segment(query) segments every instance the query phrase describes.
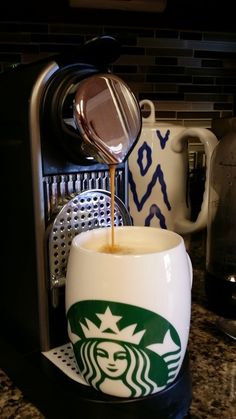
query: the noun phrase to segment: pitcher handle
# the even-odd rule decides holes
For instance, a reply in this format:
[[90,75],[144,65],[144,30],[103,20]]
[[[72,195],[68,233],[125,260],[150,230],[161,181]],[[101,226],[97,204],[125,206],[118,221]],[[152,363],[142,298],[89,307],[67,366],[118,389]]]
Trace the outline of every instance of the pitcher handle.
[[179,219],[175,220],[175,231],[176,231],[182,234],[186,234],[198,231],[206,227],[207,222],[209,191],[210,162],[213,151],[218,143],[216,136],[209,130],[205,128],[191,127],[193,128],[187,128],[180,134],[176,137],[171,146],[173,151],[180,153],[184,148],[189,138],[194,137],[199,139],[204,146],[205,153],[206,157],[206,174],[205,185],[201,207],[196,220],[192,221],[186,218]]
[[148,105],[150,113],[149,116],[145,117],[142,117],[142,121],[146,123],[148,122],[149,123],[154,124],[155,122],[155,106],[153,102],[147,99],[143,99],[145,100],[141,100],[139,103],[140,108],[145,105]]

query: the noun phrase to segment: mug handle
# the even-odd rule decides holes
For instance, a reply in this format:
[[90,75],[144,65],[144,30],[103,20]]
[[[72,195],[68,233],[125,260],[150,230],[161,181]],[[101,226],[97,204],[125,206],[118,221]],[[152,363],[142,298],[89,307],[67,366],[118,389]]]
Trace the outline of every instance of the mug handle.
[[206,227],[207,223],[208,206],[209,192],[209,186],[210,166],[211,158],[213,151],[218,143],[217,137],[209,130],[205,128],[192,127],[190,128],[186,128],[183,132],[176,136],[174,140],[171,145],[173,151],[177,153],[181,153],[184,149],[189,138],[194,137],[199,139],[204,146],[205,153],[206,157],[206,176],[202,204],[196,220],[192,221],[186,218],[178,219],[175,220],[175,230],[181,234],[186,234],[198,231]]

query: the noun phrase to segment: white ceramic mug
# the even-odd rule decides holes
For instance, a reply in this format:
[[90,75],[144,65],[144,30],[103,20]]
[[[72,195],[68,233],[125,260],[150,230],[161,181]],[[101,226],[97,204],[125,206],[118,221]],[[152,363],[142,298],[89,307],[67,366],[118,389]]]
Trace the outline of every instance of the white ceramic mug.
[[173,382],[178,374],[185,355],[189,334],[191,302],[192,266],[184,244],[183,238],[175,232],[149,227],[120,226],[115,228],[115,244],[124,249],[122,254],[106,253],[98,250],[111,241],[111,227],[91,230],[78,235],[73,239],[68,261],[66,283],[66,308],[69,338],[72,344],[79,371],[85,383],[106,394],[121,397],[141,397],[161,391]]
[[[218,141],[214,134],[206,128],[193,127],[189,128],[176,124],[155,122],[155,111],[154,104],[148,100],[144,100],[140,102],[140,107],[147,104],[150,108],[150,116],[143,119],[143,125],[140,137],[128,159],[129,171],[129,209],[134,225],[141,225],[159,227],[166,229],[172,230],[181,234],[186,234],[194,232],[206,227],[207,222],[209,183],[209,177],[210,161],[212,153]],[[187,187],[188,177],[188,158],[187,143],[190,138],[196,138],[203,143],[206,157],[206,174],[205,187],[201,209],[195,221],[190,221],[191,213]]]

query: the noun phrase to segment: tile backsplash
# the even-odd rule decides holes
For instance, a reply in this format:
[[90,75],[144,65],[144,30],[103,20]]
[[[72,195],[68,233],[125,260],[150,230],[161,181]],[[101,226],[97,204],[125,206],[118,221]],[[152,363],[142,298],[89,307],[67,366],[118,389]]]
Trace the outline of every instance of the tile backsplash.
[[198,124],[209,128],[213,118],[232,116],[234,99],[236,92],[236,33],[195,31],[159,28],[153,25],[147,26],[124,26],[85,24],[70,22],[52,22],[46,19],[40,22],[10,21],[0,21],[0,73],[12,66],[27,63],[59,53],[75,53],[77,45],[93,37],[105,34],[115,36],[120,40],[122,46],[120,58],[111,65],[111,69],[129,85],[139,100],[146,99],[152,100],[155,105],[157,119],[181,120],[185,125]]

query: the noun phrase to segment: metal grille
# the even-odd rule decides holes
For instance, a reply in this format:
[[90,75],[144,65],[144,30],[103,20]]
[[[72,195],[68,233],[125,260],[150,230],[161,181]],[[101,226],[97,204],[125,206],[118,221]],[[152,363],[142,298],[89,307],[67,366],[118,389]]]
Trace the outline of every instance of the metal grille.
[[[96,228],[111,226],[111,197],[110,192],[103,190],[88,190],[79,194],[66,203],[57,215],[49,229],[49,238],[48,243],[50,278],[52,290],[64,285],[67,265],[70,248],[73,237],[79,233]],[[123,202],[115,195],[114,222],[116,226],[131,225],[131,218]],[[53,306],[57,306],[57,301],[56,293],[54,293],[53,302]]]
[[[45,219],[47,224],[53,218],[54,214],[58,212],[58,208],[60,208],[72,197],[86,190],[100,189],[103,190],[110,191],[110,178],[108,170],[101,170],[93,171],[89,171],[69,174],[63,174],[44,177],[45,211]],[[125,168],[117,168],[115,178],[115,188],[117,196],[126,204],[126,183],[127,181]]]

